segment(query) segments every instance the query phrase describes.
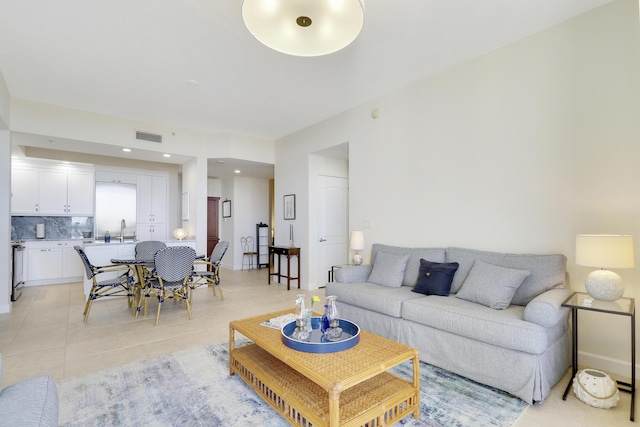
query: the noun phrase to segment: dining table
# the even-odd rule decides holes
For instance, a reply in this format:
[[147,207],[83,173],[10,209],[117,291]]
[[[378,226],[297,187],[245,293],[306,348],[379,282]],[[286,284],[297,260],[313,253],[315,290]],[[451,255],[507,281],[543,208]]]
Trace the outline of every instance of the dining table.
[[[153,259],[120,258],[112,258],[111,263],[115,265],[126,265],[135,271],[137,281],[134,286],[134,307],[135,305],[134,313],[137,317],[137,314],[142,296],[142,291],[147,284],[148,273],[154,268],[155,263]],[[147,316],[146,305],[144,315]]]
[[[142,297],[142,290],[147,286],[150,273],[155,267],[155,259],[118,258],[111,258],[111,263],[115,265],[127,265],[134,270],[137,278],[134,295],[135,312],[136,317]],[[206,255],[197,255],[195,260],[201,260],[206,259]],[[143,315],[147,316],[147,307],[145,303]]]

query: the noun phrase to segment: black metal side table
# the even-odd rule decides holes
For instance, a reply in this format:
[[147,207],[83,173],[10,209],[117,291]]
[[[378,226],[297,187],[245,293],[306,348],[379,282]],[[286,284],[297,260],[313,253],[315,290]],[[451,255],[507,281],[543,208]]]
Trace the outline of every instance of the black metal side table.
[[586,310],[616,315],[629,316],[631,321],[631,383],[617,381],[619,386],[624,386],[625,388],[619,387],[619,390],[631,393],[630,421],[634,421],[635,394],[635,305],[634,298],[622,298],[613,302],[606,302],[593,299],[591,305],[585,305],[584,300],[591,297],[586,293],[580,292],[575,292],[562,303],[562,307],[567,307],[571,309],[572,328],[572,375],[563,395],[563,400],[565,400],[578,370],[578,310]]

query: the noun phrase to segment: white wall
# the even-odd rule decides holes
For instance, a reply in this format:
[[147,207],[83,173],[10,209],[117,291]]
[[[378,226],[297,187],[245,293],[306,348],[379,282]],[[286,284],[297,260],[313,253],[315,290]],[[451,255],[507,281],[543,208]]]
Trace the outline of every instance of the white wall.
[[[527,253],[564,253],[567,257],[572,289],[582,291],[584,279],[591,269],[575,266],[574,239],[578,233],[632,233],[640,243],[640,79],[640,37],[637,1],[620,0],[381,98],[282,139],[276,142],[276,202],[286,193],[297,193],[299,223],[309,229],[309,181],[311,175],[306,156],[318,150],[349,141],[350,229],[361,229],[363,220],[371,221],[372,229],[364,230],[367,247],[376,242],[407,246],[460,246],[478,249]],[[628,375],[629,319],[581,312],[580,319],[580,349],[583,356],[594,354],[605,367]],[[637,269],[619,271],[628,284],[625,296],[636,297],[640,294],[640,276]],[[314,259],[303,256],[303,271],[311,272],[307,280],[313,283]],[[286,224],[276,203],[276,229],[283,230]],[[381,111],[378,119],[370,117],[374,107]],[[311,245],[308,239],[300,244],[303,251]]]
[[[4,242],[0,247],[0,260],[4,260],[0,265],[0,313],[8,313],[11,309],[10,297],[11,289],[11,260],[9,242],[11,238],[10,229],[11,224],[10,215],[10,207],[11,191],[2,191],[0,197],[0,242]],[[0,72],[0,188],[10,189],[11,177],[10,171],[11,163],[11,145],[9,128],[10,110],[10,97],[2,74]]]
[[[254,251],[255,249],[256,225],[261,222],[269,224],[269,180],[243,177],[233,178],[235,199],[233,201],[234,231],[233,246],[235,264],[233,269],[241,269],[243,260],[242,249],[240,242],[241,237],[254,236]],[[257,266],[257,261],[254,256],[253,264]],[[247,264],[244,268],[248,268],[248,259]]]
[[[11,195],[11,191],[0,192],[0,242],[6,242],[0,246],[0,264],[0,313],[7,313],[11,311],[11,304],[10,300],[11,288],[11,249],[9,245],[11,238],[10,230],[11,226],[10,207]],[[11,188],[11,152],[10,133],[7,129],[3,127],[3,123],[0,119],[0,188]]]
[[222,183],[220,179],[218,178],[208,178],[207,181],[207,196],[210,197],[220,197],[222,193]]

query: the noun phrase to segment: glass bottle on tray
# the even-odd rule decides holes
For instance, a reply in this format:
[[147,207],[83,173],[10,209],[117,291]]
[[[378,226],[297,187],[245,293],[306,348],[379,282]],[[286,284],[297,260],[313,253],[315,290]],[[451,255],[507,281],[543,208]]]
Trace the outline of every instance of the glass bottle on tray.
[[303,294],[298,294],[296,301],[295,312],[296,323],[296,327],[291,336],[291,338],[301,341],[308,341],[310,336],[310,332],[306,330],[305,322],[306,324],[306,311]]
[[[323,332],[326,339],[330,341],[340,341],[342,334],[342,328],[339,327],[339,316],[336,304],[336,296],[327,296],[327,301],[325,313],[322,320],[322,328],[326,328]],[[326,318],[326,325],[325,322],[325,316]]]

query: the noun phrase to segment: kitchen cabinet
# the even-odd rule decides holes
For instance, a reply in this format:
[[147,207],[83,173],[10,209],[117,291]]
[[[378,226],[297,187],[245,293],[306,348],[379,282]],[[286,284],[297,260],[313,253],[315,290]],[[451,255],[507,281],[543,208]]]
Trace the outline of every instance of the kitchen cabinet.
[[67,176],[67,214],[78,216],[94,216],[94,173],[90,171],[69,170]]
[[166,223],[156,223],[152,222],[152,223],[141,224],[137,224],[137,233],[136,237],[138,241],[152,240],[156,240],[163,241],[167,238],[168,232]]
[[12,167],[12,193],[11,208],[12,214],[31,215],[61,215],[94,216],[94,173],[92,167],[83,165],[69,165],[50,162],[26,162],[14,161]]
[[39,181],[38,169],[22,165],[17,165],[13,162],[11,174],[11,208],[12,214],[38,214],[39,199],[38,195]]
[[121,184],[137,184],[137,176],[132,173],[119,172],[107,170],[95,170],[95,178],[96,182],[105,182]]
[[138,240],[159,240],[163,241],[167,239],[168,184],[168,180],[167,176],[153,175],[138,175],[137,180],[137,236]]
[[84,267],[79,256],[75,251],[74,246],[83,243],[77,240],[65,240],[61,241],[26,241],[27,252],[26,257],[26,275],[25,279],[27,285],[41,285],[50,284],[67,283],[81,280],[84,273]]

